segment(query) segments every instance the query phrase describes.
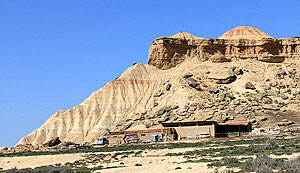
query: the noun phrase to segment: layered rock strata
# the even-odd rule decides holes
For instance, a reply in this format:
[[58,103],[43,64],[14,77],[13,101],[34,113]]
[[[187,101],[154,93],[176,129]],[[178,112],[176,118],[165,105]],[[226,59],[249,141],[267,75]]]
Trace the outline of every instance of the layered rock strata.
[[162,37],[153,41],[149,51],[148,64],[152,65],[161,69],[167,69],[172,68],[186,60],[192,59],[196,59],[203,62],[205,61],[220,62],[230,62],[239,59],[253,59],[264,62],[279,63],[285,61],[285,59],[300,59],[300,38],[274,39],[276,38],[247,39],[202,39],[188,39],[182,38]]
[[[186,33],[180,33],[170,37],[164,37],[154,40],[149,51],[148,65],[136,63],[115,80],[108,83],[102,88],[95,92],[79,105],[67,110],[59,111],[53,115],[38,129],[21,139],[18,144],[28,144],[41,145],[58,138],[63,143],[69,142],[80,143],[94,143],[95,139],[108,131],[124,130],[142,125],[146,128],[159,128],[160,122],[173,121],[212,120],[221,122],[255,119],[255,126],[277,125],[277,121],[281,121],[279,117],[283,114],[286,120],[289,115],[295,115],[300,112],[299,108],[300,102],[299,76],[300,64],[300,38],[283,39],[265,38],[265,34],[246,27],[247,31],[225,34],[239,37],[246,33],[247,39],[240,38],[236,39],[209,39],[199,38]],[[289,121],[300,121],[300,116],[292,116]],[[278,114],[272,117],[273,112]]]

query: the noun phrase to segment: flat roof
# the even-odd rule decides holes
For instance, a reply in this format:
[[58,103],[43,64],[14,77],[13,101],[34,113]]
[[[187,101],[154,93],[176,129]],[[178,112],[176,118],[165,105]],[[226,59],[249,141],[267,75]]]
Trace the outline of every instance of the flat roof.
[[162,132],[162,129],[147,129],[143,130],[137,130],[125,131],[109,132],[103,135],[105,136],[116,135],[130,134],[134,134],[149,133],[158,132]]
[[218,124],[217,122],[213,121],[190,121],[188,122],[174,122],[160,123],[164,126],[162,127],[173,127],[188,126],[192,126],[203,125],[207,125]]
[[162,127],[174,127],[189,126],[206,125],[213,125],[211,124],[220,125],[242,125],[246,126],[251,122],[247,121],[232,122],[222,123],[218,123],[214,121],[190,121],[188,122],[174,122],[160,123],[164,126]]
[[241,121],[239,122],[231,122],[223,123],[219,123],[219,125],[245,125],[246,126],[251,122],[247,121]]

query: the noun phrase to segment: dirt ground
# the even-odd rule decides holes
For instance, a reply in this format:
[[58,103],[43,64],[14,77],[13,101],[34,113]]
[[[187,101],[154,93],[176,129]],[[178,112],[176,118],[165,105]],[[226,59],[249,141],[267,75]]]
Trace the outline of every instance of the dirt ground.
[[[125,167],[121,168],[114,168],[105,170],[101,170],[101,172],[112,172],[116,173],[133,172],[175,172],[213,172],[215,169],[207,167],[207,163],[180,163],[187,160],[181,156],[171,157],[173,156],[164,156],[165,154],[170,153],[176,153],[188,151],[197,149],[195,148],[181,148],[179,149],[173,149],[151,150],[146,150],[139,157],[130,156],[118,162],[109,163],[101,164],[105,167],[120,166],[123,161]],[[83,159],[85,154],[64,154],[62,155],[47,155],[39,156],[17,157],[4,157],[0,158],[0,166],[5,170],[15,168],[19,169],[26,168],[34,168],[39,166],[52,165],[59,163],[63,164],[67,162],[73,162],[77,160]],[[219,171],[226,170],[225,166],[224,168],[219,168]],[[136,166],[137,163],[143,166]]]
[[59,163],[63,164],[67,162],[73,162],[82,158],[81,154],[63,154],[59,155],[52,155],[32,156],[12,157],[0,157],[0,167],[4,169],[4,170],[9,169],[15,168],[19,169],[26,168],[34,168],[39,166],[54,165],[54,164]]
[[[214,168],[208,167],[209,162],[197,162],[199,163],[184,162],[190,159],[182,155],[178,156],[166,156],[166,154],[175,153],[183,153],[189,151],[218,148],[224,148],[225,151],[228,146],[224,145],[220,146],[216,145],[208,145],[204,147],[167,149],[149,150],[135,150],[125,151],[103,152],[72,154],[48,155],[35,156],[9,157],[0,157],[0,167],[4,170],[15,168],[19,169],[26,168],[33,168],[43,166],[59,164],[64,164],[68,162],[73,163],[80,160],[91,161],[91,156],[94,155],[99,159],[99,157],[106,158],[108,157],[109,162],[99,162],[95,164],[93,163],[88,164],[88,168],[100,166],[104,168],[113,167],[118,167],[116,168],[103,169],[95,172],[111,172],[115,173],[134,172],[172,172],[206,172],[211,173],[217,170],[220,172],[225,172],[225,170],[229,170],[238,171],[238,168],[230,168],[222,167]],[[257,137],[238,137],[234,138],[220,138],[210,139],[210,141],[227,141],[232,140],[236,141],[248,139],[257,139]],[[273,158],[280,158],[293,159],[300,155],[300,153],[294,153],[291,155],[269,155]],[[200,140],[193,140],[179,141],[182,142],[189,143],[196,142],[205,141],[209,139],[204,139]],[[223,157],[213,157],[199,156],[197,159],[207,158],[220,160]],[[249,156],[237,156],[238,160],[244,157],[255,157],[255,155]],[[119,153],[118,159],[115,159],[111,156]],[[238,146],[246,146],[250,144],[235,145]],[[132,152],[129,154],[124,157],[126,152]],[[140,153],[137,156],[136,153]]]

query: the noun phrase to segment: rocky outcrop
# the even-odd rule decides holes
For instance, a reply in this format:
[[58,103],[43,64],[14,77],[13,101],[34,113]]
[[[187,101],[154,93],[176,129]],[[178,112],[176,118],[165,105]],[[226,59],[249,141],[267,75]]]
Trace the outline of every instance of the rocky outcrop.
[[44,144],[43,145],[45,146],[52,147],[60,144],[61,142],[59,138],[60,137],[56,137],[55,139],[48,141]]
[[250,82],[247,82],[245,85],[245,89],[249,89],[254,90],[256,89],[254,85]]
[[0,147],[0,153],[2,153],[3,151],[3,153],[9,150],[7,147]]
[[[276,39],[260,32],[256,32],[246,27],[242,33],[246,34],[235,36],[234,33],[241,33],[236,31],[230,32],[231,36],[226,33],[218,39],[206,39],[194,37],[165,37],[159,38],[152,42],[152,46],[150,47],[149,54],[148,64],[155,66],[161,69],[168,69],[176,66],[186,60],[191,59],[195,59],[202,62],[206,61],[219,62],[229,62],[240,59],[253,59],[264,62],[280,63],[287,59],[300,59],[300,38]],[[256,33],[253,37],[250,33]]]
[[148,64],[152,65],[161,69],[168,69],[174,67],[179,64],[183,62],[189,54],[189,51],[196,48],[197,47],[188,43],[189,41],[185,39],[177,38],[161,38],[154,41],[153,42],[151,48],[150,46]]

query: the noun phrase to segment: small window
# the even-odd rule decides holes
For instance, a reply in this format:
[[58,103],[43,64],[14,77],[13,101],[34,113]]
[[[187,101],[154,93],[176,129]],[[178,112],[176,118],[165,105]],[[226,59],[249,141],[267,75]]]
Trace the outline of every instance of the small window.
[[146,136],[146,134],[141,134],[141,136]]

